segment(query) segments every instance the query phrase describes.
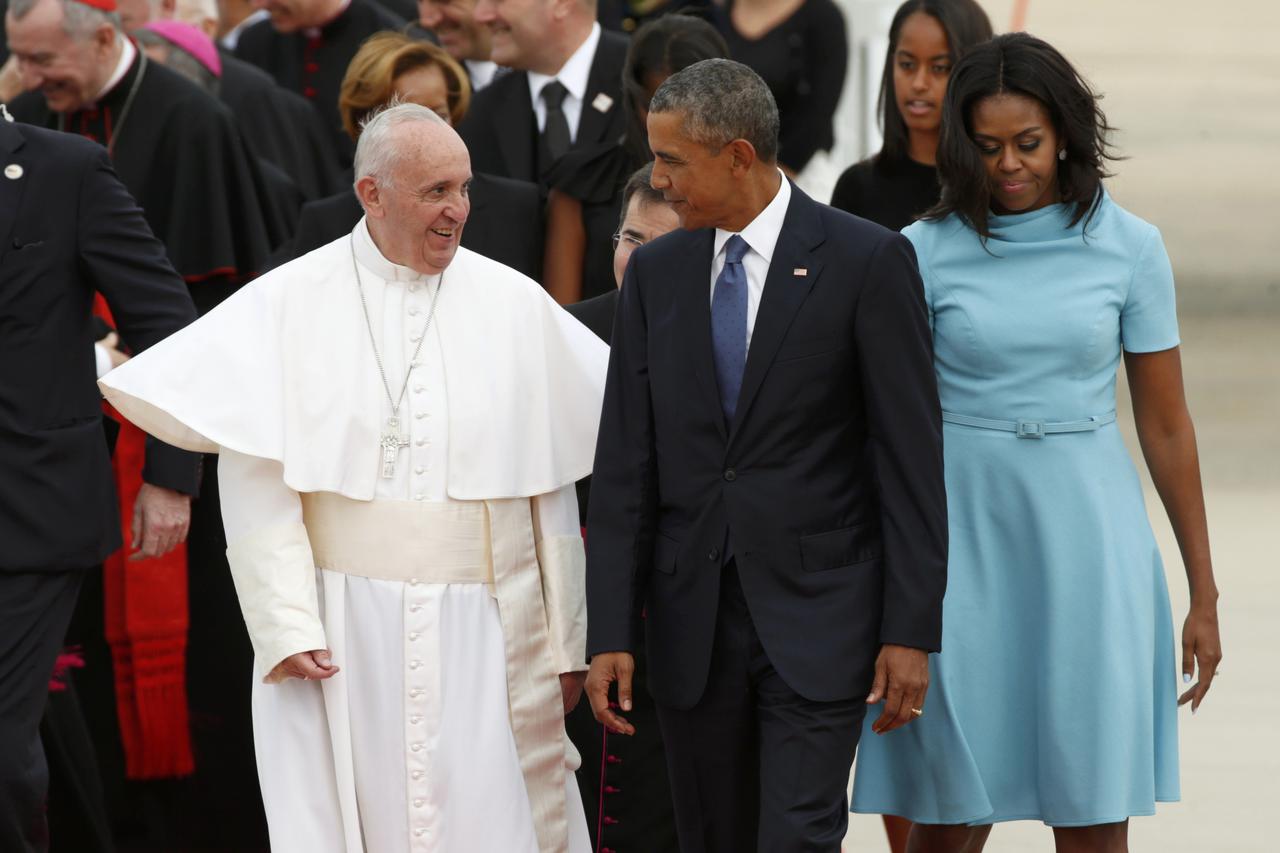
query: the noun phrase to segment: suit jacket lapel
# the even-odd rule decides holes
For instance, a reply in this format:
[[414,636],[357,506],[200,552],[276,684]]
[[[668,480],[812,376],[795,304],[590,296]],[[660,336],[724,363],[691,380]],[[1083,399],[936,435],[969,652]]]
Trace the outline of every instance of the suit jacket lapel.
[[[615,53],[612,49],[611,34],[606,31],[602,33],[593,58],[574,147],[578,147],[604,141],[610,126],[618,112],[622,109],[619,82],[622,72],[621,60],[626,52]],[[605,102],[596,100],[602,95],[609,99],[608,106],[601,110],[596,105],[605,106]]]
[[507,176],[533,181],[538,179],[535,157],[535,142],[538,136],[536,120],[529,92],[527,75],[522,71],[510,75],[502,105],[496,110],[498,142],[506,168]]
[[[816,281],[822,269],[822,263],[811,251],[824,241],[824,233],[817,213],[816,204],[793,184],[792,196],[780,235],[773,254],[758,309],[731,434],[736,434],[752,404],[796,313]],[[805,271],[802,276],[795,273],[800,269]]]
[[727,440],[728,433],[722,412],[715,372],[711,333],[710,300],[710,272],[715,233],[713,229],[704,229],[694,233],[689,253],[690,262],[682,265],[674,277],[673,286],[681,303],[678,315],[683,321],[683,336],[688,348],[688,364],[692,366],[706,406],[708,406],[722,438]]
[[13,179],[5,173],[10,165],[26,171],[26,158],[20,152],[25,143],[24,137],[8,122],[0,117],[0,258],[13,249],[13,238],[12,234],[24,188],[31,178],[24,173]]

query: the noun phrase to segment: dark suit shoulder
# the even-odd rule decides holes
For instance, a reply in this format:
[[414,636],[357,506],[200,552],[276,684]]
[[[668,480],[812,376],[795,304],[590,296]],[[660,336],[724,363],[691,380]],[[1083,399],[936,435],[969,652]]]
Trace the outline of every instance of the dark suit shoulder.
[[269,57],[276,44],[282,37],[274,28],[269,19],[264,19],[244,29],[241,33],[234,52],[236,56],[255,65],[262,65]]
[[5,135],[12,134],[28,147],[27,155],[36,158],[77,158],[89,163],[95,159],[107,161],[105,149],[97,143],[77,134],[62,132],[23,122],[0,122],[0,145],[7,145],[8,141],[4,139]]
[[491,196],[501,199],[504,204],[515,204],[525,208],[530,205],[541,207],[541,189],[533,182],[487,173],[476,172],[473,176],[472,189],[482,185]]
[[607,344],[611,342],[611,337],[614,317],[619,299],[619,291],[615,287],[607,292],[583,301],[566,306],[566,310]]

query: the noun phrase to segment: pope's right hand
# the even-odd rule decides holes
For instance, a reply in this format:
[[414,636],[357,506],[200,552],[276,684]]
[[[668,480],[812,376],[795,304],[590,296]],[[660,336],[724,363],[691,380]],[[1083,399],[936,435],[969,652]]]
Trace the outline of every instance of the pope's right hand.
[[301,680],[323,680],[331,677],[339,672],[339,667],[333,664],[329,650],[324,649],[303,652],[292,655],[285,659],[274,668],[268,677],[268,682],[276,682],[288,677],[297,678]]
[[609,690],[612,683],[617,682],[618,703],[623,711],[632,710],[632,679],[635,668],[634,656],[627,652],[609,652],[593,656],[586,681],[585,690],[596,720],[615,733],[630,735],[635,734],[635,727],[609,707]]

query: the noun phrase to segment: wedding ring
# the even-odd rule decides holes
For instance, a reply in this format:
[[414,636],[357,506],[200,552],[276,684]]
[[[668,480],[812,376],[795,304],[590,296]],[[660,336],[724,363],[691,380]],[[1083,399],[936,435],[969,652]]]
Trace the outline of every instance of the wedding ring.
[[911,708],[911,713],[917,717],[922,717],[924,713],[922,709],[916,708]]

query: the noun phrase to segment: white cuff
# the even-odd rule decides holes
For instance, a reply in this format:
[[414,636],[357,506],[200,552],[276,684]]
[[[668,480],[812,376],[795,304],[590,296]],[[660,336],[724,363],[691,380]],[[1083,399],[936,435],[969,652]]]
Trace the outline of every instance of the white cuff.
[[541,572],[550,643],[556,673],[586,671],[586,637],[587,617],[585,595],[585,553],[581,535],[560,535],[543,539],[537,546],[537,556]]

